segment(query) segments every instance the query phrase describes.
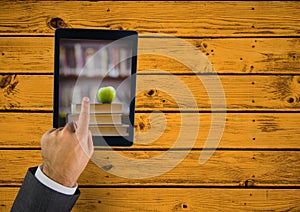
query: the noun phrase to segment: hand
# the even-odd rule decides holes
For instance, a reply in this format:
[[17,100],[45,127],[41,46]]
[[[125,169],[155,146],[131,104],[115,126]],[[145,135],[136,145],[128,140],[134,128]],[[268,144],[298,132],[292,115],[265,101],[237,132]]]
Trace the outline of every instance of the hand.
[[43,173],[56,182],[68,187],[74,187],[80,175],[85,168],[94,151],[92,137],[91,133],[88,128],[89,124],[89,115],[90,107],[89,100],[86,96],[82,101],[81,110],[77,124],[72,122],[65,125],[65,127],[60,128],[56,129],[54,128],[48,131],[43,135],[41,139],[41,143],[43,163],[42,169]]

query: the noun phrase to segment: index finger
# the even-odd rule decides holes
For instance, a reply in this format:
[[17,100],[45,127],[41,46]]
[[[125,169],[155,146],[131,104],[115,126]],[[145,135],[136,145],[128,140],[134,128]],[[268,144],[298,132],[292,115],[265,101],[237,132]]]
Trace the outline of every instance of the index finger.
[[82,100],[81,111],[79,115],[79,118],[77,124],[76,134],[80,136],[79,137],[83,136],[87,136],[89,131],[89,123],[90,115],[89,117],[90,111],[90,102],[88,97],[84,97]]

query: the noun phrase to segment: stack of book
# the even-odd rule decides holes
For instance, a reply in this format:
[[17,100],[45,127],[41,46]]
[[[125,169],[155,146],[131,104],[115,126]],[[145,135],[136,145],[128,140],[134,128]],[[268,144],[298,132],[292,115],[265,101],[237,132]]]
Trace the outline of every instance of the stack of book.
[[[122,104],[91,104],[90,109],[90,121],[89,128],[93,136],[128,136],[128,129],[129,125],[123,124],[122,119],[123,111]],[[68,122],[73,121],[78,121],[79,115],[81,108],[81,104],[75,104],[77,105],[72,105],[71,114],[68,114]]]

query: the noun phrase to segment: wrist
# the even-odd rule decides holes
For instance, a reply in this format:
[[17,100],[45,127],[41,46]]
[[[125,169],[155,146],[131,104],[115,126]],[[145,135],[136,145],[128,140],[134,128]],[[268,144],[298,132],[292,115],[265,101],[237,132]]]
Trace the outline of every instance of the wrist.
[[54,181],[66,187],[72,188],[76,186],[76,182],[73,182],[72,180],[62,176],[62,175],[59,174],[54,170],[48,167],[47,165],[43,164],[41,167],[41,171],[49,178]]

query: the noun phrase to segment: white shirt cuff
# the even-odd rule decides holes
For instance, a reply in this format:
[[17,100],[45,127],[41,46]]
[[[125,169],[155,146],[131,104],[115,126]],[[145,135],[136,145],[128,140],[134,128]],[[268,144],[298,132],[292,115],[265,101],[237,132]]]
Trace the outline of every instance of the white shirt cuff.
[[68,195],[73,195],[76,191],[78,187],[78,184],[76,183],[75,187],[72,188],[64,186],[54,181],[48,177],[42,172],[41,167],[43,165],[39,165],[37,170],[35,174],[35,176],[39,181],[40,182],[49,188],[58,192],[61,193]]

